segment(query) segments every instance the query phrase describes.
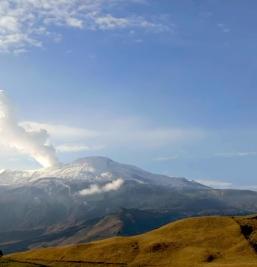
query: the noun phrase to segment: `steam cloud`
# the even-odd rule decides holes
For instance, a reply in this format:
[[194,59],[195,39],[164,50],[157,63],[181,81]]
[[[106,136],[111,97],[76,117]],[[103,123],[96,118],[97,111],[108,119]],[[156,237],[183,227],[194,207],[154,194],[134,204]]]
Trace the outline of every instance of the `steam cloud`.
[[33,158],[44,167],[51,167],[57,165],[58,161],[56,156],[56,152],[54,147],[48,143],[49,136],[46,130],[42,129],[38,131],[29,131],[20,126],[15,116],[14,111],[10,103],[8,98],[3,90],[0,90],[0,134],[1,144],[10,148],[15,148],[21,153],[27,154]]
[[105,192],[114,191],[118,190],[123,184],[125,182],[121,179],[118,179],[111,182],[104,185],[105,186],[100,186],[96,184],[90,186],[90,187],[80,191],[79,194],[83,196],[91,195],[96,194],[102,193]]

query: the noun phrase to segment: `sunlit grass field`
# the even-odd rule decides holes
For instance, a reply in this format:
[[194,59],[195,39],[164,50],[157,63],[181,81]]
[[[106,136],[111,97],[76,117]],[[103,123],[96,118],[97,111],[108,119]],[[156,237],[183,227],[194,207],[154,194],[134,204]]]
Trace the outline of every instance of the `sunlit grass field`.
[[[216,267],[257,267],[257,255],[251,243],[250,235],[255,236],[254,222],[257,219],[245,218],[220,217],[205,217],[185,219],[172,223],[153,231],[138,236],[130,237],[118,237],[90,243],[61,247],[38,249],[6,256],[0,260],[0,266],[89,266],[144,266],[199,267],[211,266]],[[242,226],[245,222],[248,225],[252,224],[252,232],[247,233],[248,237],[242,233]]]

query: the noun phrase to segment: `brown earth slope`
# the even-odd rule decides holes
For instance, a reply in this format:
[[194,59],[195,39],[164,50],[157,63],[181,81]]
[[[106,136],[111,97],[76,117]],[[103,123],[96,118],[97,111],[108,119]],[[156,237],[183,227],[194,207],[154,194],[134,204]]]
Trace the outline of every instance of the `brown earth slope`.
[[[159,266],[182,267],[203,267],[207,266],[220,267],[257,267],[257,256],[255,251],[253,242],[255,234],[256,217],[201,217],[181,220],[142,235],[131,237],[123,237],[115,238],[84,244],[62,247],[41,249],[29,251],[24,253],[15,254],[3,258],[6,262],[4,266]],[[29,265],[29,263],[37,264],[39,265]],[[12,263],[8,262],[12,259]]]

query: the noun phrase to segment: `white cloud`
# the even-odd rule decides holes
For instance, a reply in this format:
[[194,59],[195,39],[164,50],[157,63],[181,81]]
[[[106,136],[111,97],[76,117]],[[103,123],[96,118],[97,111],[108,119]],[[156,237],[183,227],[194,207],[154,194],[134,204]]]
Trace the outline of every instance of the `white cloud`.
[[68,17],[66,21],[67,25],[72,26],[70,27],[81,28],[82,30],[83,26],[83,21],[76,18]]
[[172,161],[178,159],[178,156],[176,155],[174,156],[170,156],[158,157],[153,159],[154,161],[163,162]]
[[221,31],[225,33],[229,33],[231,30],[229,27],[222,23],[220,23],[216,25],[221,29]]
[[133,15],[121,16],[112,14],[122,7],[126,8],[127,4],[133,4],[138,5],[143,4],[147,1],[140,1],[130,0],[126,1],[114,0],[0,0],[0,52],[18,52],[25,51],[28,46],[41,46],[44,41],[44,37],[55,39],[58,33],[52,31],[53,27],[57,31],[58,27],[66,27],[89,30],[109,30],[129,28],[134,28],[157,31],[169,31],[173,26],[169,25],[169,21],[161,16],[158,17]]
[[257,185],[250,185],[246,186],[241,186],[237,187],[237,189],[244,190],[246,190],[257,191]]
[[106,192],[114,191],[118,190],[123,184],[125,182],[121,179],[116,179],[118,180],[115,180],[102,186],[95,184],[91,185],[90,187],[80,191],[79,194],[83,196],[93,195],[94,194],[98,194]]
[[28,130],[19,125],[17,120],[15,116],[13,107],[8,98],[3,90],[0,90],[0,137],[1,135],[0,143],[1,147],[4,147],[17,150],[20,153],[28,155],[38,161],[42,166],[46,167],[50,167],[58,164],[55,148],[49,144],[49,137],[48,133],[45,129],[33,130]]
[[105,147],[101,146],[90,146],[82,144],[63,144],[56,147],[57,152],[66,153],[67,153],[81,152],[86,151],[100,150]]
[[197,182],[210,187],[217,189],[225,189],[232,188],[232,183],[223,181],[216,180],[202,179],[196,179],[198,180],[194,180]]
[[240,185],[236,185],[232,183],[224,181],[219,180],[205,179],[196,179],[195,181],[204,185],[211,187],[215,189],[229,189],[246,190],[257,191],[257,185],[248,185],[244,186]]
[[220,157],[228,158],[239,157],[246,157],[257,156],[257,152],[224,152],[222,153],[216,153],[215,156]]
[[49,133],[54,144],[56,144],[58,152],[66,152],[64,153],[73,152],[99,150],[104,148],[117,146],[122,147],[133,147],[154,148],[182,142],[190,142],[205,138],[205,132],[199,129],[173,128],[151,127],[144,125],[142,121],[137,121],[122,119],[120,122],[115,120],[105,121],[105,124],[100,127],[90,128],[80,128],[63,125],[45,123],[31,122],[22,122],[21,125],[27,130],[41,131],[39,130],[44,129]]
[[18,29],[18,23],[16,18],[9,16],[4,16],[0,18],[0,28],[2,33],[9,32],[16,32]]
[[60,145],[56,147],[56,150],[59,152],[74,152],[89,151],[90,149],[90,147],[86,145],[72,144],[74,145],[70,144],[62,144],[64,145]]
[[129,26],[131,22],[129,19],[125,18],[117,18],[112,16],[112,15],[109,14],[105,16],[97,17],[95,19],[96,26],[100,28],[98,29],[106,30],[118,28],[125,28]]
[[173,143],[179,141],[183,141],[190,139],[195,139],[202,138],[204,134],[202,131],[197,130],[193,129],[173,128],[140,128],[142,129],[137,129],[132,132],[128,132],[126,136],[127,139],[133,141],[141,142],[141,144],[146,143],[154,147],[154,146],[158,146],[163,145],[169,143]]
[[21,126],[28,130],[35,130],[46,129],[53,139],[59,139],[64,140],[62,139],[69,140],[83,139],[88,139],[96,137],[101,134],[98,132],[93,130],[82,128],[74,127],[63,125],[57,124],[41,123],[29,121],[25,121],[20,123]]

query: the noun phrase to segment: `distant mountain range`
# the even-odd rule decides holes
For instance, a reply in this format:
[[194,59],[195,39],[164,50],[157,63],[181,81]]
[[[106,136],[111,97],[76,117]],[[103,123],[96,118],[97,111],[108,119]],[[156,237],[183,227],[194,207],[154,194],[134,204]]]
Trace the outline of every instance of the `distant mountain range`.
[[[175,219],[191,216],[215,214],[227,215],[252,213],[257,212],[257,192],[243,190],[216,190],[186,179],[155,174],[145,171],[137,167],[119,163],[103,157],[89,157],[53,168],[31,171],[14,171],[2,170],[0,174],[0,248],[9,251],[23,250],[32,247],[66,244],[93,240],[118,235],[129,235],[143,233]],[[128,222],[134,222],[133,226]]]

